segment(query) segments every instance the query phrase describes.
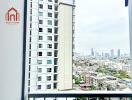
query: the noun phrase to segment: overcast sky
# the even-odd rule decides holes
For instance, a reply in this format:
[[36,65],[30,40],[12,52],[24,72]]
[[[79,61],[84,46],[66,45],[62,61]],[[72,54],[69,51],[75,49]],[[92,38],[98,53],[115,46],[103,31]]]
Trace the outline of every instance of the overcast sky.
[[128,7],[125,7],[125,3],[124,5],[125,0],[76,0],[76,18],[75,16],[76,21],[75,44],[75,51],[82,54],[89,54],[91,49],[92,48],[93,48],[97,51],[108,51],[112,49],[115,49],[115,53],[117,49],[121,49],[121,52],[125,53],[129,53],[129,32],[128,13]]

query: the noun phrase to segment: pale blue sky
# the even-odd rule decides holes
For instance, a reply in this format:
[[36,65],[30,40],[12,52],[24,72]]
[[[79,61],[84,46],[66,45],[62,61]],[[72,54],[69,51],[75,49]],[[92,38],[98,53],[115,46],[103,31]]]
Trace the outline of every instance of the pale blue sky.
[[128,7],[125,7],[125,3],[124,5],[125,0],[76,0],[76,26],[75,41],[76,47],[75,51],[79,53],[88,54],[91,49],[91,48],[95,48],[98,51],[107,51],[111,49],[113,49],[117,50],[118,48],[121,49],[121,52],[129,52],[129,31],[128,12]]

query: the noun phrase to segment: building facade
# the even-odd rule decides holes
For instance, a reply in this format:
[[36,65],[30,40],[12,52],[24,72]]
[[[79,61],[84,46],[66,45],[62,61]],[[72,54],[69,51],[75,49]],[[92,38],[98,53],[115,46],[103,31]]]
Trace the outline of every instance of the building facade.
[[27,81],[26,82],[28,89],[29,90],[26,89],[24,90],[29,92],[27,93],[44,93],[48,91],[55,91],[68,90],[72,89],[72,67],[73,63],[72,62],[73,52],[74,44],[73,46],[74,36],[74,0],[27,0],[27,26],[26,47],[26,73],[28,73],[26,76]]

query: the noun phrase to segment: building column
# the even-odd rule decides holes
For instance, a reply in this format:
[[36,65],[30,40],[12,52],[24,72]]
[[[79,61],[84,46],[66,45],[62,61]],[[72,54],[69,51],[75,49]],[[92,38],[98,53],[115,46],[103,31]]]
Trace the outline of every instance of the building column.
[[[59,29],[58,30],[58,36],[59,34],[58,41],[58,67],[59,65],[58,72],[58,90],[67,90],[72,89],[72,69],[73,61],[72,63],[73,57],[72,59],[73,45],[73,22],[72,24],[73,20],[73,5],[71,4],[66,3],[67,1],[65,3],[65,0],[60,0],[59,3],[59,10],[58,21],[59,19],[58,25]],[[72,1],[74,0],[70,0]]]
[[[129,32],[130,46],[130,60],[131,58],[130,64],[131,76],[132,78],[132,0],[129,0]],[[132,82],[131,80],[131,84],[132,86]]]

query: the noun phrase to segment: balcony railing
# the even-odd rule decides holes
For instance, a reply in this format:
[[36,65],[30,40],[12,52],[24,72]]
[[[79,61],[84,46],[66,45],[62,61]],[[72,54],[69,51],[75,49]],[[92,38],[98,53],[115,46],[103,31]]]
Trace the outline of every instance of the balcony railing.
[[97,94],[99,93],[95,94],[51,94],[47,93],[49,94],[29,94],[28,96],[29,100],[62,100],[60,99],[67,100],[132,100],[132,95],[130,94]]

